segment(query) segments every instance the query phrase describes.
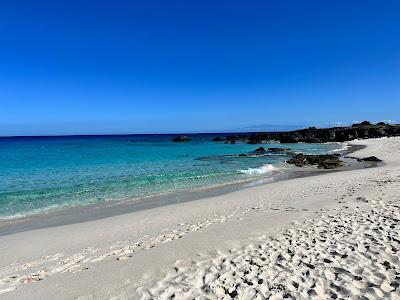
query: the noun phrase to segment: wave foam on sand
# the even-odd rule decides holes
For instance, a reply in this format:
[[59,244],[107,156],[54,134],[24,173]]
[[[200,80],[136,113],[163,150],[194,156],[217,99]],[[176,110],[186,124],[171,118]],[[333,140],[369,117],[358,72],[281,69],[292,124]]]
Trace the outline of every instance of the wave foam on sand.
[[267,164],[257,168],[249,168],[245,170],[239,170],[239,173],[250,175],[261,175],[269,173],[277,169],[271,164]]

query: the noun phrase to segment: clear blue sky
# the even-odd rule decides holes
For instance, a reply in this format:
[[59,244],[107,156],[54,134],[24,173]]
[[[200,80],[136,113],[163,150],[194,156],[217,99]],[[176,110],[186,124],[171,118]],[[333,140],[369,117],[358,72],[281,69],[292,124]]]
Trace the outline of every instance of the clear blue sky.
[[400,1],[339,1],[107,1],[0,1],[0,134],[33,134],[190,131],[195,130],[221,130],[261,124],[296,124],[333,122],[338,121],[400,119]]

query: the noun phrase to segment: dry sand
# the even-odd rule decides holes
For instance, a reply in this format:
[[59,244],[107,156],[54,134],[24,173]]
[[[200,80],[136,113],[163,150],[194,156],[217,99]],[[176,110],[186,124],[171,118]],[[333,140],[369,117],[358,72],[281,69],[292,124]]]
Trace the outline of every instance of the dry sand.
[[361,157],[374,155],[384,160],[385,165],[377,168],[346,171],[284,181],[254,187],[215,197],[115,216],[99,220],[22,232],[0,237],[0,298],[9,299],[172,299],[285,299],[383,299],[400,299],[400,137],[357,141],[352,144],[364,144],[368,147],[351,155]]

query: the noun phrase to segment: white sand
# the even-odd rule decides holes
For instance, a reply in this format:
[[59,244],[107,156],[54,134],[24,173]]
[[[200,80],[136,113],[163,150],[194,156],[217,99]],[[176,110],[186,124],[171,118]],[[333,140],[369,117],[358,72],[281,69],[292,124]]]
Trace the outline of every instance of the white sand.
[[372,299],[400,299],[400,138],[384,138],[372,140],[356,141],[353,144],[364,144],[369,147],[351,155],[362,157],[374,155],[384,160],[386,165],[377,168],[346,171],[290,180],[257,186],[220,196],[82,223],[28,231],[0,237],[0,298],[9,299],[126,299],[170,299],[230,299],[234,295],[238,299],[327,299],[331,298]]

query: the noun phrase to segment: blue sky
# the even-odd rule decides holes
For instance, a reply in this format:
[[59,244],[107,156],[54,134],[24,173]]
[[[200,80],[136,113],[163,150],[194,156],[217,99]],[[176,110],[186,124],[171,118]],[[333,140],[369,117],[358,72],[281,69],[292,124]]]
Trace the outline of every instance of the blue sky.
[[400,101],[400,1],[123,1],[16,1],[0,3],[0,135],[45,134],[162,132],[223,130],[261,124],[302,124],[360,120],[399,119]]

